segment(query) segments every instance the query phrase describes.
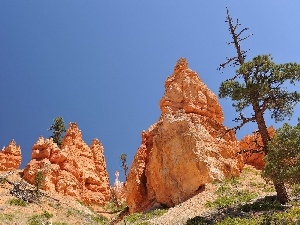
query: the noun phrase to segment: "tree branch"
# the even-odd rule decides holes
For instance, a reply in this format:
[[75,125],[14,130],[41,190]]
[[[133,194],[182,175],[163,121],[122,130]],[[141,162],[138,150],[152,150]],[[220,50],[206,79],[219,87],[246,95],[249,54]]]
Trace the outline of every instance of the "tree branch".
[[229,27],[229,32],[232,37],[233,41],[227,43],[230,44],[234,44],[235,48],[237,52],[237,56],[229,58],[227,58],[226,62],[219,65],[218,70],[220,70],[226,66],[227,65],[234,65],[234,66],[243,64],[246,57],[246,53],[249,51],[245,51],[241,50],[240,46],[240,42],[248,38],[254,34],[251,34],[243,38],[240,37],[243,33],[249,29],[250,28],[244,28],[238,33],[236,33],[236,31],[241,24],[239,22],[237,18],[235,25],[229,13],[229,9],[226,7],[227,12],[226,21],[224,22],[228,23]]
[[236,122],[242,120],[242,123],[237,126],[236,126],[232,128],[226,129],[224,133],[222,133],[224,134],[218,137],[220,139],[224,137],[228,132],[233,131],[236,133],[237,129],[238,130],[247,123],[250,122],[255,121],[255,117],[248,118],[244,117],[241,113],[239,118],[234,118],[236,119],[232,120]]

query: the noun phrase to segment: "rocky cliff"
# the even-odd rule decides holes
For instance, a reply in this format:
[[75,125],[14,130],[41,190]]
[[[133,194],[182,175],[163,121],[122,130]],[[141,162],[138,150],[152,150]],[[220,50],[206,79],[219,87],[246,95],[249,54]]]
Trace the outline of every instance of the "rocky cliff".
[[142,132],[142,143],[136,154],[126,182],[127,198],[127,203],[131,212],[143,211],[161,205],[171,207],[184,201],[194,195],[204,190],[207,183],[216,180],[222,180],[227,177],[232,176],[237,176],[243,166],[241,158],[236,154],[239,150],[238,142],[233,132],[228,132],[226,127],[222,124],[223,120],[223,112],[214,93],[209,90],[199,77],[197,73],[189,69],[186,59],[179,59],[172,75],[168,77],[165,83],[165,92],[160,102],[160,108],[162,113],[157,123],[153,124],[148,130]]
[[[262,141],[261,136],[258,132],[254,132],[254,133],[250,135],[246,135],[240,142],[240,147],[244,163],[253,166],[257,169],[261,170],[263,169],[265,165],[265,161],[263,160],[265,155],[263,151],[263,145]],[[268,132],[271,138],[272,137],[273,137],[275,133],[275,130],[273,126],[268,127]]]
[[43,189],[57,192],[66,195],[74,196],[78,199],[87,203],[94,203],[103,204],[110,199],[110,188],[108,174],[106,168],[106,164],[103,152],[103,147],[98,139],[94,139],[89,147],[82,139],[82,134],[76,123],[70,123],[69,127],[64,138],[63,139],[61,148],[58,148],[57,144],[51,139],[45,139],[41,136],[32,148],[31,160],[24,170],[24,179],[33,185],[35,181],[35,176],[38,171],[42,171],[44,178]]
[[3,147],[1,151],[0,152],[0,171],[5,171],[17,169],[20,167],[21,162],[22,158],[21,153],[21,149],[19,145],[18,147],[16,143],[13,139],[7,147]]

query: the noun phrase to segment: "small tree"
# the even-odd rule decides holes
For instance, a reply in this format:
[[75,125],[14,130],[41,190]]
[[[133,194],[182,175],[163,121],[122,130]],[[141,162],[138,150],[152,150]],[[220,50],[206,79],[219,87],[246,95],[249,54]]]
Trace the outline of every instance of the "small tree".
[[53,121],[53,123],[49,129],[48,128],[49,132],[51,130],[53,131],[53,135],[51,137],[56,144],[57,142],[57,144],[60,148],[61,146],[63,135],[66,131],[64,121],[62,117],[56,117]]
[[273,138],[269,141],[268,146],[269,152],[265,159],[266,163],[263,174],[265,177],[269,178],[274,181],[278,182],[282,182],[292,184],[300,184],[300,119],[298,123],[295,127],[285,123],[282,128],[277,129]]
[[35,175],[35,184],[37,196],[39,197],[40,193],[40,189],[41,189],[45,178],[44,177],[43,173],[40,171],[38,171]]
[[[245,28],[240,31],[237,30],[240,24],[237,19],[235,24],[229,14],[229,10],[227,8],[227,22],[229,26],[229,31],[233,40],[228,44],[233,44],[237,53],[236,57],[227,58],[226,62],[220,65],[220,68],[224,68],[227,65],[240,66],[233,77],[221,83],[219,91],[219,97],[224,98],[230,97],[233,101],[233,106],[239,114],[234,120],[240,124],[233,129],[239,129],[248,122],[256,122],[258,126],[258,131],[262,138],[264,155],[269,154],[268,143],[270,139],[265,120],[265,113],[268,109],[271,113],[271,117],[277,122],[283,120],[287,117],[291,117],[295,104],[300,101],[300,94],[294,90],[294,92],[287,90],[284,86],[285,82],[295,85],[295,82],[300,80],[300,65],[295,63],[275,64],[269,55],[261,55],[254,57],[250,62],[245,62],[247,51],[241,50],[240,42],[248,38],[250,36],[240,37],[249,28]],[[288,199],[284,183],[273,180],[278,199],[281,203],[286,203]],[[252,115],[249,117],[245,116],[243,111],[248,108],[252,109]]]
[[127,172],[129,168],[128,169],[127,160],[127,155],[123,153],[123,155],[122,153],[120,157],[121,163],[121,167],[122,167],[124,171],[125,177],[127,176]]

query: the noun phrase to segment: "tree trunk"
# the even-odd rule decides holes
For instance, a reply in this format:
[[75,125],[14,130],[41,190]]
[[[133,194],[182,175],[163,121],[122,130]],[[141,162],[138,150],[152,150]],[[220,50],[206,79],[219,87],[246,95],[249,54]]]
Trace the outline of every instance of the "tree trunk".
[[[265,121],[263,115],[263,113],[259,106],[259,103],[257,102],[253,104],[253,109],[255,113],[256,123],[257,121],[259,132],[260,134],[262,139],[265,156],[266,155],[268,154],[268,146],[267,146],[270,139],[270,138]],[[277,198],[280,203],[283,204],[287,203],[289,199],[287,193],[284,183],[280,182],[273,181],[275,189],[277,194]]]
[[264,150],[265,155],[267,155],[268,151],[267,145],[270,138],[265,121],[263,115],[263,113],[259,106],[259,104],[260,103],[256,102],[254,103],[253,104],[253,108],[255,115],[255,119],[257,123],[260,135],[261,135],[262,140],[264,148],[263,150]]
[[284,183],[280,182],[277,182],[273,181],[274,183],[275,189],[277,193],[277,198],[280,203],[283,204],[287,203],[289,200],[288,196]]

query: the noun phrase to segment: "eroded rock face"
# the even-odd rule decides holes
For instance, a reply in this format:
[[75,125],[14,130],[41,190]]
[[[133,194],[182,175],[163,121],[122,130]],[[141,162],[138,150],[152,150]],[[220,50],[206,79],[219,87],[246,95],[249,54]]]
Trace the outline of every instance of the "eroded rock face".
[[[265,155],[263,151],[262,152],[263,147],[263,143],[261,137],[261,135],[257,132],[254,133],[250,135],[246,135],[240,142],[240,147],[244,163],[253,166],[257,169],[262,170],[265,166],[265,161],[263,160]],[[275,130],[273,126],[270,126],[268,129],[269,137],[273,137],[275,133]]]
[[179,110],[183,109],[185,113],[195,113],[195,114],[213,118],[215,120],[220,123],[222,123],[224,119],[222,109],[215,94],[202,82],[197,73],[189,69],[187,61],[183,58],[178,60],[177,64],[174,68],[174,72],[172,76],[168,77],[165,83],[165,92],[160,102],[160,108],[163,114],[171,111],[173,113]]
[[21,153],[21,149],[19,145],[18,147],[16,143],[13,139],[7,147],[3,147],[1,151],[0,152],[0,171],[7,171],[17,169],[20,167],[21,162],[22,158]]
[[82,140],[82,135],[76,123],[71,123],[62,142],[61,150],[52,139],[45,139],[42,137],[32,146],[32,159],[24,169],[24,179],[34,185],[36,172],[40,171],[44,174],[45,181],[43,185],[43,189],[52,191],[56,191],[62,194],[67,195],[74,196],[87,203],[92,203],[103,204],[109,200],[110,196],[110,188],[108,174],[106,168],[106,164],[103,152],[103,146],[97,138],[93,140],[90,147]]
[[165,205],[171,207],[186,200],[204,189],[206,183],[216,180],[222,180],[227,177],[238,175],[243,166],[242,158],[235,154],[239,151],[238,142],[233,132],[226,132],[226,127],[222,124],[223,120],[223,113],[217,98],[198,77],[197,73],[189,69],[185,59],[180,59],[174,69],[174,73],[167,79],[165,86],[165,93],[160,103],[162,114],[158,122],[152,125],[147,131],[143,131],[142,136],[142,143],[136,154],[129,174],[126,181],[127,197],[127,203],[131,212],[137,212],[146,210],[159,205]]

